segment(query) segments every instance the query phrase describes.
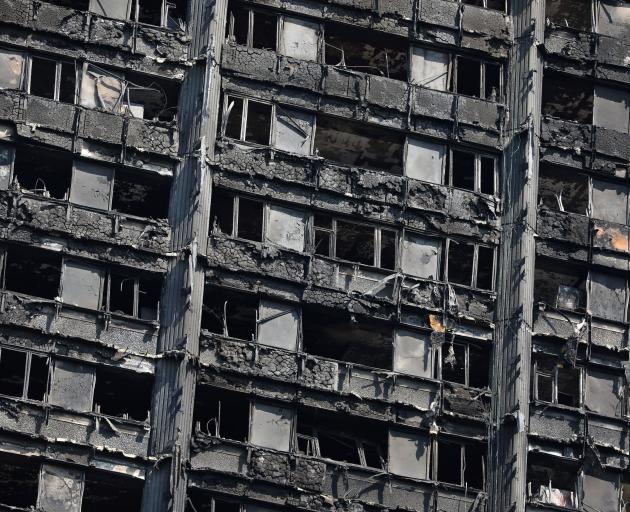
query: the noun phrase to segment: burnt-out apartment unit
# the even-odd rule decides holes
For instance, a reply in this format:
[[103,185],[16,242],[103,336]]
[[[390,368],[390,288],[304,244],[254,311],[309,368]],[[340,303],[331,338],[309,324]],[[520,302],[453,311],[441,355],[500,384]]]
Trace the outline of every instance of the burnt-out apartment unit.
[[612,0],[193,0],[0,0],[0,511],[85,512],[441,512],[630,512],[630,241],[630,4]]

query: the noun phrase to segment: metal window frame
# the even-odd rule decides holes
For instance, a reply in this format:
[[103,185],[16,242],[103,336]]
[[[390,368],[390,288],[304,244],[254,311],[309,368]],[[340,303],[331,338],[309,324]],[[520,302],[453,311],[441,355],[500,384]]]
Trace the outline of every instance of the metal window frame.
[[[31,94],[32,78],[32,67],[34,59],[49,61],[55,63],[55,74],[53,96],[52,101],[59,101],[60,80],[61,70],[61,61],[52,57],[36,55],[30,55],[29,53],[28,58],[27,73],[28,77],[26,87],[26,93],[30,95]],[[76,83],[75,85],[75,95],[76,93]]]
[[133,296],[132,315],[121,313],[111,311],[111,302],[112,270],[108,268],[104,271],[106,272],[105,279],[105,286],[103,287],[101,304],[105,312],[112,314],[121,315],[125,317],[130,317],[140,319],[139,310],[139,297],[140,289],[139,285],[140,279],[138,276],[131,276],[127,277],[127,273],[123,271],[118,274],[124,276],[123,280],[133,280]]
[[23,370],[23,382],[21,399],[40,403],[39,400],[30,399],[28,396],[28,392],[30,383],[31,369],[33,355],[47,359],[47,377],[46,388],[43,400],[40,402],[46,403],[49,389],[51,367],[48,355],[33,352],[33,351],[17,347],[1,346],[0,349],[0,362],[2,358],[2,352],[6,350],[25,354],[25,362]]
[[318,20],[314,21],[303,16],[292,16],[282,13],[278,13],[276,49],[276,53],[279,53],[279,49],[284,46],[284,26],[285,18],[302,19],[310,23],[317,24],[318,28],[317,39],[318,37],[317,50],[317,56],[316,63],[325,63],[325,57],[324,30],[325,24],[323,20]]
[[[435,348],[438,353],[437,359],[439,380],[456,384],[463,385],[467,388],[469,388],[470,376],[470,367],[469,352],[470,344],[466,342],[454,341],[445,341]],[[443,353],[444,345],[452,344],[454,346],[459,346],[464,347],[464,384],[461,383],[445,380],[443,376]]]
[[454,61],[456,56],[453,52],[442,48],[438,48],[422,45],[424,44],[416,44],[412,42],[409,46],[407,58],[408,60],[408,71],[407,82],[411,85],[418,87],[421,87],[433,90],[438,90],[436,89],[430,88],[421,83],[416,83],[411,81],[412,77],[412,70],[413,54],[414,48],[418,48],[432,51],[436,53],[442,53],[447,55],[448,59],[447,65],[446,86],[445,92],[454,92],[453,90],[455,86],[455,76],[454,71],[455,65]]

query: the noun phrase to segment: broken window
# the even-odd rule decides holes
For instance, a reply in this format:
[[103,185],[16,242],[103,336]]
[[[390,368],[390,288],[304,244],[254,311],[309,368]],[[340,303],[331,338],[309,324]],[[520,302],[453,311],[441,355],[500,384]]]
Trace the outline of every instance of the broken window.
[[45,148],[32,146],[17,146],[15,152],[15,158],[13,176],[13,184],[22,191],[37,194],[47,198],[67,199],[71,181],[72,169],[72,156],[63,152],[49,150]]
[[427,436],[413,432],[399,431],[390,428],[388,438],[388,448],[389,452],[388,457],[389,462],[388,469],[395,474],[412,478],[427,480],[430,478],[431,450],[431,439]]
[[433,349],[429,334],[422,331],[413,331],[405,329],[396,329],[394,334],[393,353],[393,370],[400,373],[422,377],[433,378]]
[[227,137],[257,144],[266,145],[270,145],[271,125],[273,107],[271,104],[244,98],[237,97],[225,94],[223,117],[223,134]]
[[[242,506],[237,502],[226,501],[215,497],[202,490],[193,487],[189,487],[187,491],[187,504],[185,512],[242,512]],[[248,506],[248,512],[251,512]]]
[[311,155],[312,149],[314,115],[308,112],[277,106],[275,107],[276,116],[274,126],[274,148],[281,150],[303,155]]
[[494,249],[489,247],[461,242],[450,239],[448,242],[448,263],[447,273],[449,282],[482,289],[493,290],[494,261]]
[[183,30],[186,17],[186,0],[89,0],[89,11],[98,15],[115,19],[136,21],[142,23],[174,29]]
[[317,125],[315,133],[315,152],[322,157],[346,165],[381,170],[397,175],[401,175],[403,170],[402,160],[404,145],[404,136],[400,133],[364,123],[322,115],[318,115],[316,121]]
[[370,320],[337,313],[332,310],[316,309],[304,309],[302,314],[303,350],[309,354],[346,362],[364,365],[375,368],[392,369],[392,328]]
[[626,184],[600,180],[592,177],[592,217],[595,218],[624,225],[627,224],[628,214],[628,187]]
[[434,480],[441,482],[483,490],[485,486],[486,476],[486,445],[481,443],[465,443],[442,439],[438,438],[434,443],[435,456],[434,461]]
[[202,319],[201,327],[213,333],[225,336],[250,341],[254,339],[256,334],[257,315],[259,300],[256,296],[216,287],[206,287],[204,293]]
[[443,52],[420,47],[412,47],[411,56],[411,82],[416,85],[442,91],[447,91],[451,89],[450,62],[450,54]]
[[534,360],[534,395],[536,399],[541,401],[573,407],[579,407],[581,404],[581,369],[568,366],[564,361],[556,358],[542,355],[535,355]]
[[591,27],[591,2],[586,2],[583,0],[546,0],[545,11],[546,18],[551,22],[562,27],[566,27],[584,31],[589,31]]
[[81,73],[81,83],[79,99],[79,104],[89,108],[97,108],[116,113],[124,113],[132,117],[163,121],[172,121],[177,113],[179,90],[179,85],[172,81],[130,72],[113,71],[91,64],[85,63]]
[[559,167],[545,164],[541,164],[539,175],[539,186],[538,188],[539,204],[553,210],[562,211],[584,215],[588,215],[589,207],[589,177],[575,172],[569,168],[564,169]]
[[577,508],[577,489],[578,469],[576,464],[572,461],[530,452],[528,456],[527,484],[529,500],[541,503],[571,508]]
[[9,291],[53,300],[58,296],[61,269],[61,256],[57,253],[24,246],[12,245],[7,247],[4,260],[4,288]]
[[417,277],[438,280],[439,278],[441,247],[442,243],[439,239],[426,237],[407,231],[404,235],[402,244],[401,271],[406,274]]
[[459,94],[485,99],[491,101],[501,101],[502,97],[502,74],[500,65],[460,56],[456,56],[456,88],[455,92]]
[[449,341],[442,344],[439,348],[440,355],[439,360],[439,373],[437,377],[446,381],[461,384],[468,387],[479,388],[486,388],[489,384],[489,366],[490,356],[488,348],[481,345]]
[[[101,414],[139,421],[148,421],[153,385],[153,378],[149,375],[130,371],[98,366],[96,368],[93,407],[94,411]],[[128,390],[134,390],[130,394]]]
[[214,189],[212,197],[210,220],[210,232],[215,233],[225,233],[226,235],[258,242],[263,241],[301,252],[304,250],[305,236],[306,215],[300,211],[295,209],[272,204],[266,204],[260,201],[234,195],[220,189]]
[[585,80],[581,80],[573,77],[551,72],[546,72],[543,79],[542,108],[543,115],[554,117],[567,121],[571,121],[583,124],[592,124],[593,115],[593,88],[591,84]]
[[48,357],[30,352],[1,347],[0,352],[0,394],[39,401],[44,401],[48,386]]
[[0,504],[10,507],[20,507],[24,509],[34,509],[36,505],[38,491],[39,471],[39,464],[34,461],[32,457],[22,457],[8,453],[0,452],[0,483]]
[[11,89],[20,90],[22,86],[22,82],[24,73],[24,54],[8,49],[0,48],[0,89]]
[[325,45],[325,64],[404,81],[408,80],[408,53],[409,49],[407,40],[372,30],[357,28],[351,25],[328,22],[324,27]]
[[171,178],[154,172],[136,172],[118,167],[115,172],[112,195],[111,209],[119,213],[146,218],[163,219],[168,217],[171,183]]
[[484,155],[465,151],[451,150],[450,155],[450,165],[449,182],[451,186],[462,189],[478,192],[485,194],[494,195],[497,188],[496,156]]
[[446,157],[446,147],[445,145],[411,137],[408,136],[406,146],[405,169],[405,176],[416,179],[432,183],[442,184],[445,167]]
[[630,5],[624,2],[615,2],[612,0],[598,2],[598,12],[597,33],[607,35],[616,38],[623,39],[627,37],[628,31],[630,24]]
[[586,271],[566,262],[558,262],[541,258],[536,263],[534,289],[534,302],[544,303],[553,308],[571,311],[583,311],[586,305]]
[[623,405],[623,397],[624,393],[623,376],[597,369],[590,368],[586,371],[585,378],[585,405],[588,410],[607,416],[614,417],[620,417],[624,414]]
[[381,469],[385,467],[387,432],[385,427],[378,422],[364,418],[358,419],[351,417],[344,417],[343,423],[339,421],[338,415],[321,410],[301,409],[297,415],[296,439],[295,444],[296,452],[346,463]]
[[596,84],[594,90],[593,125],[628,134],[630,131],[630,91],[619,89]]
[[255,48],[276,51],[278,17],[276,14],[260,10],[247,7],[238,2],[231,2],[229,8],[227,22],[228,20],[228,28],[227,32],[229,39],[237,44]]
[[37,505],[38,510],[44,510],[48,512],[81,512],[81,500],[83,488],[83,472],[79,470],[51,464],[42,464],[40,474],[40,480]]
[[62,407],[68,409],[81,412],[91,412],[93,403],[93,394],[95,370],[94,366],[71,360],[60,359],[56,359],[53,363],[48,400],[50,404]]
[[114,510],[118,512],[136,512],[141,509],[144,480],[108,472],[93,470],[88,470],[85,474],[84,488],[81,512],[110,512]]
[[351,262],[392,270],[396,268],[397,242],[397,233],[392,230],[336,219],[320,214],[314,214],[314,241],[315,253],[324,256],[334,257]]
[[101,308],[107,312],[135,317],[144,320],[154,321],[158,320],[162,281],[161,276],[138,272],[130,273],[122,269],[112,269],[108,270]]
[[249,424],[250,402],[244,395],[206,386],[197,386],[194,409],[194,422],[196,431],[207,435],[244,442],[247,441]]
[[280,38],[280,48],[279,53],[291,57],[303,60],[314,61],[318,61],[320,27],[319,23],[312,22],[297,18],[286,16],[282,18]]
[[37,56],[32,56],[30,59],[30,67],[28,92],[32,95],[72,104],[75,104],[76,86],[76,67],[74,62],[65,62]]
[[293,430],[293,426],[294,410],[288,407],[278,406],[256,401],[251,404],[251,420],[249,430],[249,439],[252,444],[268,448],[285,451],[289,451],[291,443],[291,434]]

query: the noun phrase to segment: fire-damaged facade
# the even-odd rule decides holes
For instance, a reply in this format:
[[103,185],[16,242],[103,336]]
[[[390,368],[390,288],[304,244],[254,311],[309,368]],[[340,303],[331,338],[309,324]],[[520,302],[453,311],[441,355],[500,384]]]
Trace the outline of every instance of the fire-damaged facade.
[[630,510],[630,3],[614,0],[131,0],[0,0],[0,511],[89,512],[384,512],[541,511],[626,512]]

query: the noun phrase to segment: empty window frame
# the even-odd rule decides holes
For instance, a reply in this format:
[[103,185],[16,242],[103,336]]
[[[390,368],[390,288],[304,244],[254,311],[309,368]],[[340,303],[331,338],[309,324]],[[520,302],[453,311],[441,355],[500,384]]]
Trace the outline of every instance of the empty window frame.
[[569,212],[584,215],[589,215],[589,202],[590,180],[588,176],[578,173],[573,169],[550,165],[541,163],[539,174],[538,201],[540,206],[543,206],[552,210]]
[[148,171],[132,171],[122,167],[115,167],[87,160],[77,159],[73,161],[72,172],[72,180],[69,197],[71,203],[98,209],[115,211],[125,214],[148,218],[166,218],[168,214],[168,208],[170,193],[171,178]]
[[334,218],[324,214],[313,214],[313,243],[315,254],[330,257],[361,264],[391,270],[396,269],[397,255],[397,232],[394,230],[367,225]]
[[569,460],[557,457],[552,457],[530,452],[528,456],[527,483],[528,498],[533,501],[541,503],[555,505],[568,508],[577,508],[578,502],[578,474],[579,468],[576,461]]
[[274,108],[273,104],[253,100],[246,98],[225,94],[224,99],[224,104],[222,130],[224,136],[231,138],[262,145],[269,145],[272,131],[272,120],[274,113]]
[[43,355],[33,353],[28,351],[16,350],[5,347],[0,347],[0,394],[14,397],[39,401],[44,401],[48,388],[49,370],[48,357]]
[[50,150],[39,146],[19,145],[15,148],[12,180],[13,186],[20,191],[40,195],[49,198],[68,200],[72,173],[72,156],[64,152]]
[[75,102],[77,79],[77,71],[75,62],[64,61],[60,61],[44,57],[32,55],[29,59],[28,85],[27,92],[32,95],[66,103],[74,104]]
[[131,117],[170,122],[175,119],[177,112],[180,86],[173,81],[131,72],[124,72],[108,69],[88,63],[84,63],[81,73],[81,80],[79,96],[79,104],[88,108],[96,108],[115,113],[123,113]]
[[120,474],[88,469],[85,474],[84,481],[84,488],[82,498],[81,512],[106,512],[114,510],[118,512],[136,512],[141,509],[144,480]]
[[40,465],[33,457],[20,456],[8,453],[0,453],[0,484],[0,504],[11,507],[20,507],[20,510],[35,509],[37,500]]
[[120,314],[150,321],[157,321],[159,317],[159,306],[162,284],[161,277],[148,274],[130,273],[123,270],[109,269],[106,275],[105,286],[102,301],[102,309],[110,313]]
[[195,394],[195,401],[193,417],[196,432],[211,436],[238,441],[246,442],[248,437],[250,410],[250,402],[247,397],[241,394],[223,390],[204,385],[198,385]]
[[585,269],[564,262],[560,262],[539,257],[536,262],[534,289],[534,301],[540,303],[544,303],[549,307],[567,311],[584,311],[586,307],[586,293],[587,273]]
[[59,253],[34,248],[26,246],[10,245],[5,248],[4,253],[0,247],[0,267],[2,271],[2,288],[12,292],[53,300],[58,296],[62,261]]
[[466,443],[439,438],[433,440],[433,480],[480,490],[485,489],[486,475],[486,454],[487,448],[485,443]]
[[[206,491],[192,487],[189,487],[187,491],[187,504],[185,512],[244,512],[247,510],[239,503],[216,498]],[[253,510],[255,511],[249,510],[249,512],[263,512],[263,510],[257,507]]]
[[330,309],[314,308],[302,309],[302,325],[303,351],[312,355],[370,367],[388,370],[392,368],[392,328],[366,318],[350,316]]
[[379,170],[398,175],[403,175],[403,161],[405,138],[403,134],[393,130],[355,121],[324,115],[317,115],[314,144],[315,151],[320,157],[345,165]]
[[297,349],[300,323],[300,313],[299,308],[292,304],[258,297],[254,295],[221,288],[207,287],[204,292],[203,310],[201,328],[217,334],[249,341],[255,340],[261,344],[293,351]]
[[557,358],[543,355],[534,355],[534,376],[533,385],[535,398],[540,401],[572,407],[580,407],[582,394],[582,372],[580,368],[573,368],[567,365],[567,363]]
[[344,418],[343,427],[336,414],[320,412],[303,409],[298,411],[294,448],[296,452],[309,456],[320,457],[341,462],[379,469],[384,469],[385,463],[387,440],[386,428],[377,422],[364,419]]
[[592,23],[592,2],[586,2],[582,0],[546,0],[545,7],[545,17],[552,23],[561,27],[565,27],[583,31],[590,31]]
[[229,6],[227,21],[227,32],[229,39],[239,45],[247,46],[253,48],[264,49],[275,51],[277,46],[278,32],[278,15],[274,13],[245,6],[239,2],[233,1]]
[[236,195],[220,189],[214,189],[212,197],[210,224],[210,233],[223,233],[229,236],[257,242],[264,242],[299,251],[304,251],[306,226],[306,214],[297,209],[271,204],[258,200]]
[[74,8],[85,9],[87,4],[89,11],[98,15],[115,19],[136,21],[142,23],[174,29],[183,30],[186,17],[186,0],[89,0],[89,2],[84,1],[82,7],[76,7]]
[[492,290],[494,281],[495,255],[495,249],[490,247],[449,239],[447,242],[447,278],[448,282],[486,290]]
[[502,91],[503,87],[502,66],[499,64],[461,56],[456,56],[455,77],[455,92],[459,94],[484,99],[495,102],[503,100]]
[[449,184],[454,187],[490,195],[494,195],[498,188],[497,158],[494,156],[459,150],[452,149],[450,152],[449,167]]
[[461,384],[465,386],[482,389],[488,387],[490,370],[489,366],[490,354],[488,348],[475,344],[470,343],[452,342],[446,342],[437,347],[440,356],[434,360],[439,365],[436,369],[436,377],[446,381]]
[[576,77],[553,72],[545,72],[543,79],[542,104],[542,111],[543,115],[583,124],[592,124],[594,96],[592,83]]
[[95,384],[93,400],[93,411],[103,415],[112,416],[143,422],[148,420],[152,394],[153,379],[151,375],[101,366],[97,366],[95,370]]
[[407,81],[408,77],[409,48],[408,41],[404,38],[395,37],[383,32],[355,27],[351,25],[329,22],[324,26],[325,64],[403,81]]

